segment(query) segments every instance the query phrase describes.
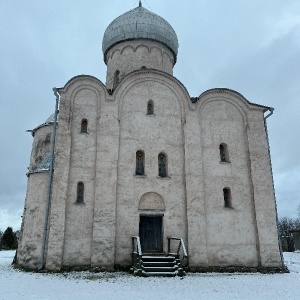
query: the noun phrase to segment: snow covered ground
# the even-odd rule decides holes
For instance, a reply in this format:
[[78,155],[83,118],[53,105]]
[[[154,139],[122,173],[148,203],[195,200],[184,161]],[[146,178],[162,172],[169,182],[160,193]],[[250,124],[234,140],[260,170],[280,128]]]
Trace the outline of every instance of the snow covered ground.
[[140,278],[124,273],[100,273],[76,272],[57,274],[40,274],[16,270],[10,265],[14,255],[14,251],[0,251],[0,300],[9,299],[17,300],[24,299],[36,300],[51,299],[57,300],[62,299],[86,299],[90,300],[97,299],[166,299],[240,299],[244,300],[251,299],[300,299],[300,252],[294,253],[284,253],[285,262],[290,270],[289,274],[264,275],[259,273],[253,274],[222,274],[218,273],[200,274],[189,274],[183,278]]

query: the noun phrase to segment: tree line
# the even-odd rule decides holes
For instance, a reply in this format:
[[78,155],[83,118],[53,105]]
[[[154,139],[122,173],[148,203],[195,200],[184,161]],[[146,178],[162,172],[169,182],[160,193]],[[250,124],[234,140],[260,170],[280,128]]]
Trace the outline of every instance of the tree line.
[[12,228],[13,227],[7,227],[7,228],[3,233],[0,229],[0,250],[13,250],[17,249],[18,245],[18,237],[19,231],[14,232]]
[[292,252],[295,250],[294,245],[293,234],[291,233],[295,230],[300,230],[300,205],[298,205],[298,217],[294,218],[290,218],[284,217],[280,218],[278,222],[278,229],[281,240],[283,251]]

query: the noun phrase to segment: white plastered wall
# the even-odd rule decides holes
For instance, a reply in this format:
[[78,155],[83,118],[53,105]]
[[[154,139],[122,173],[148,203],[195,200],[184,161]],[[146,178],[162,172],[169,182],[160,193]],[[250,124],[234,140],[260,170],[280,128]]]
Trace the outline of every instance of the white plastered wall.
[[[164,251],[167,251],[167,236],[179,236],[186,240],[187,235],[185,182],[184,169],[184,142],[183,127],[185,112],[188,106],[186,95],[182,92],[177,84],[161,74],[155,74],[146,71],[133,75],[117,92],[116,99],[119,104],[120,130],[120,146],[119,150],[116,222],[116,264],[129,265],[131,258],[130,254],[132,250],[131,237],[139,234],[139,221],[140,215],[163,215],[163,237]],[[147,193],[155,193],[161,196],[165,206],[164,211],[161,206],[151,210],[138,210],[139,203],[142,196]],[[145,176],[135,176],[135,167],[136,153],[139,149],[145,152]],[[168,178],[158,178],[158,156],[161,152],[166,153],[168,160]],[[150,99],[154,104],[154,115],[147,115],[147,104]]]

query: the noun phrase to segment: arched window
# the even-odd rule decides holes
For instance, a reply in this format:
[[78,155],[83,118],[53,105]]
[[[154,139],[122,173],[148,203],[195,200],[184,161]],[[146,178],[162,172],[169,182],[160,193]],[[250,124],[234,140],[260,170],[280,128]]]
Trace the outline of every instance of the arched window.
[[81,124],[81,131],[79,132],[83,133],[87,133],[88,123],[87,119],[82,119]]
[[135,175],[144,175],[145,163],[145,156],[144,152],[139,150],[139,151],[136,152],[136,168]]
[[120,80],[119,76],[120,78],[120,71],[118,70],[116,70],[114,75],[113,88],[117,88],[116,87],[118,84]]
[[229,159],[228,148],[226,144],[225,143],[221,143],[223,144],[220,144],[219,148],[220,154],[220,161],[223,162],[230,162]]
[[223,191],[224,203],[224,207],[227,208],[232,208],[231,196],[231,192],[229,188],[224,188]]
[[154,105],[153,100],[149,100],[147,104],[147,115],[153,115],[154,113]]
[[78,182],[77,187],[77,194],[76,203],[83,203],[84,201],[84,183],[82,182]]
[[167,157],[164,153],[160,153],[158,156],[158,166],[159,176],[162,177],[167,177]]

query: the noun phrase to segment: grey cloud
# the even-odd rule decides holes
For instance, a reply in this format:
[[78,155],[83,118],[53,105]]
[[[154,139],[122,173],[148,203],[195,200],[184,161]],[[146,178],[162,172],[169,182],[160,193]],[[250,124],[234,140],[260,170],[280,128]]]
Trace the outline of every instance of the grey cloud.
[[[279,215],[294,216],[296,207],[299,202],[299,161],[298,157],[299,137],[300,51],[299,23],[280,31],[281,26],[285,26],[284,20],[290,15],[300,15],[300,1],[265,0],[201,1],[144,0],[144,6],[167,19],[176,31],[179,39],[179,54],[174,74],[188,89],[192,96],[197,96],[207,89],[215,87],[228,87],[238,91],[251,101],[275,107],[275,113],[268,121],[269,134]],[[0,112],[1,128],[0,136],[2,143],[0,150],[2,161],[1,176],[0,215],[7,220],[0,220],[0,229],[9,221],[19,226],[19,215],[23,208],[26,190],[26,174],[31,149],[32,137],[25,130],[33,128],[43,122],[54,110],[54,98],[52,87],[62,87],[71,77],[81,74],[88,74],[98,77],[105,83],[105,69],[101,49],[102,36],[106,27],[115,17],[137,5],[138,1],[105,0],[101,1],[92,0],[71,2],[66,0],[40,1],[1,0],[0,5],[0,52],[1,108]]]

